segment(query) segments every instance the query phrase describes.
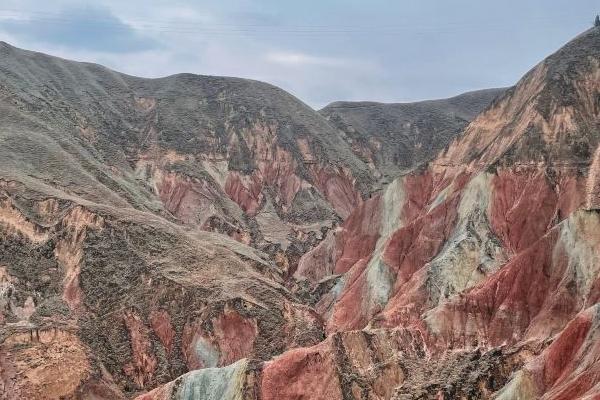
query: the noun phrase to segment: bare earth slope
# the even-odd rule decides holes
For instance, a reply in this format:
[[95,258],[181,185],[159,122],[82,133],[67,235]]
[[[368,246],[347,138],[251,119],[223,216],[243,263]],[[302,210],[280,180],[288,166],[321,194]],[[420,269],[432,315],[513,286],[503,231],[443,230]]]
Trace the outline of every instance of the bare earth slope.
[[[0,212],[0,398],[182,399],[594,399],[600,396],[599,330],[600,264],[600,29],[591,29],[539,64],[477,116],[443,149],[428,147],[420,157],[401,164],[386,156],[380,161],[366,159],[342,131],[290,96],[268,85],[242,80],[182,75],[156,80],[127,77],[94,65],[74,63],[1,45]],[[385,164],[394,165],[393,180],[380,192],[367,197]],[[442,115],[460,114],[443,100]],[[471,119],[475,110],[467,106],[459,118]]]

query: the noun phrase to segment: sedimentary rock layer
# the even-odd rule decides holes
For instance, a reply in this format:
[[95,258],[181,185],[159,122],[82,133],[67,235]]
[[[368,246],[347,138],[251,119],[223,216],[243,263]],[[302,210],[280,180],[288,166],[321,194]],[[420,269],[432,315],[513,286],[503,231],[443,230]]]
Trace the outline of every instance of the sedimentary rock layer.
[[[264,399],[593,399],[600,395],[598,352],[600,281],[600,215],[598,211],[598,156],[600,137],[600,28],[583,33],[540,64],[480,114],[429,163],[396,176],[379,192],[375,168],[326,120],[278,89],[255,82],[183,75],[150,81],[129,77],[96,66],[72,63],[2,45],[2,129],[0,200],[0,381],[3,398]],[[76,90],[80,81],[85,83],[86,96]]]

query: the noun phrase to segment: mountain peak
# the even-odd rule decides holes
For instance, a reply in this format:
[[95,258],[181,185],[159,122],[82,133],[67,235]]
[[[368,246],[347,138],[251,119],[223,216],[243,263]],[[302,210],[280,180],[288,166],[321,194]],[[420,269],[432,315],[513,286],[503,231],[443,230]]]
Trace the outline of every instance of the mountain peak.
[[553,79],[562,77],[567,78],[572,78],[575,74],[588,71],[595,66],[600,58],[600,27],[595,27],[587,30],[574,38],[548,57],[542,63],[546,69],[548,78]]
[[513,89],[509,90],[488,109],[477,117],[467,128],[438,158],[435,163],[439,165],[458,165],[471,163],[481,169],[498,161],[507,163],[550,161],[561,164],[588,165],[592,160],[593,150],[597,147],[600,134],[596,126],[591,125],[591,121],[598,121],[600,83],[597,78],[600,73],[600,29],[592,28],[579,35],[540,63],[525,75]]

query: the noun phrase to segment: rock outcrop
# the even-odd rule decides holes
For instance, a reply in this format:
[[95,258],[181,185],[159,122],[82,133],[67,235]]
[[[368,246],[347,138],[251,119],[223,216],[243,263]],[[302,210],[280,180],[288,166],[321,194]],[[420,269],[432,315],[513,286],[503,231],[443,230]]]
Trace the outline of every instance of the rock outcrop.
[[[195,368],[223,366],[246,357],[269,358],[289,348],[314,344],[323,339],[322,323],[316,313],[303,305],[287,290],[277,269],[253,249],[220,235],[204,232],[192,232],[158,217],[131,209],[106,209],[90,203],[86,207],[65,201],[53,207],[41,205],[17,187],[6,186],[0,225],[2,229],[0,320],[2,324],[0,353],[3,368],[0,374],[10,398],[56,398],[75,395],[89,385],[98,386],[102,381],[118,393],[146,390]],[[65,379],[72,379],[65,383],[56,377],[64,366]],[[30,214],[33,209],[42,210],[43,216]],[[55,384],[63,389],[50,389]]]

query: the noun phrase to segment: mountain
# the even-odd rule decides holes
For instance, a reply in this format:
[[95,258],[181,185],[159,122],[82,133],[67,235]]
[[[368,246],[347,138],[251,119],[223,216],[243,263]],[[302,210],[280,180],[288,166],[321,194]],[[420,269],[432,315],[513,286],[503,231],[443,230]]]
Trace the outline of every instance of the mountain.
[[36,177],[37,181],[52,182],[53,188],[90,201],[116,207],[143,210],[207,230],[224,233],[287,260],[304,251],[305,243],[288,237],[306,236],[313,239],[349,213],[369,190],[371,175],[367,166],[353,154],[330,124],[303,103],[278,88],[259,82],[233,78],[206,77],[183,74],[160,79],[142,79],[120,74],[97,65],[73,62],[17,49],[3,43],[1,49],[3,127],[10,132],[2,148],[2,168],[9,178]]
[[358,156],[362,158],[375,170],[375,174],[387,183],[398,175],[411,171],[434,158],[437,153],[448,145],[466,126],[474,118],[482,111],[489,106],[492,101],[503,93],[505,88],[474,91],[447,99],[407,103],[343,102],[334,102],[319,112],[344,133],[344,138]]
[[143,79],[124,75],[95,64],[79,63],[19,49],[2,42],[0,46],[0,246],[0,331],[3,398],[48,398],[90,396],[97,398],[118,398],[149,389],[195,368],[225,366],[245,356],[265,360],[288,349],[319,343],[324,337],[322,320],[304,299],[309,295],[291,278],[299,259],[345,219],[376,187],[371,169],[348,145],[339,131],[318,113],[280,89],[258,81],[182,74],[159,79]]
[[0,257],[0,309],[2,389],[13,398],[54,398],[80,395],[115,398],[164,383],[193,368],[225,365],[249,354],[266,360],[290,347],[316,343],[324,337],[318,316],[285,287],[287,261],[317,240],[359,202],[370,175],[367,167],[353,155],[326,121],[303,103],[271,85],[241,79],[178,75],[152,81],[131,77],[92,64],[78,63],[14,48],[4,43],[0,45],[0,221],[2,253]]
[[[152,80],[131,77],[91,64],[77,63],[1,45],[0,52],[0,398],[163,399],[589,399],[599,397],[598,302],[600,298],[600,118],[600,28],[586,31],[535,67],[512,88],[463,95],[453,99],[409,105],[377,106],[373,116],[333,105],[318,113],[279,89],[263,83],[238,79],[181,75]],[[365,156],[372,138],[386,144],[381,156]],[[412,142],[415,158],[394,160]],[[396,137],[416,137],[420,140],[395,141]],[[381,132],[369,124],[391,127]]]
[[[415,382],[413,376],[397,378],[395,398],[464,398],[490,398],[512,377],[507,371],[522,370],[527,379],[512,380],[501,398],[535,399],[592,398],[597,395],[597,366],[593,360],[579,367],[568,363],[574,361],[580,344],[546,347],[555,339],[574,340],[569,327],[581,318],[593,321],[600,294],[600,273],[597,255],[600,250],[597,159],[600,136],[600,28],[586,31],[541,63],[478,116],[424,168],[394,180],[381,195],[375,196],[356,209],[335,234],[301,259],[297,274],[316,283],[331,280],[330,289],[322,294],[315,307],[325,320],[328,336],[359,330],[371,334],[380,330],[419,339],[422,353],[427,355],[427,366],[422,363],[414,369],[428,368],[427,380]],[[464,386],[464,382],[452,380],[462,370],[484,372],[487,368],[489,383]],[[596,334],[594,322],[577,331],[582,343],[592,343]],[[449,348],[466,354],[462,364],[450,359]],[[551,378],[539,370],[552,363],[546,356],[557,362]],[[369,392],[377,391],[376,383],[363,373]],[[491,357],[492,366],[479,366],[482,356]],[[328,262],[319,264],[310,261],[317,255]],[[410,397],[410,393],[423,393],[422,397]]]

